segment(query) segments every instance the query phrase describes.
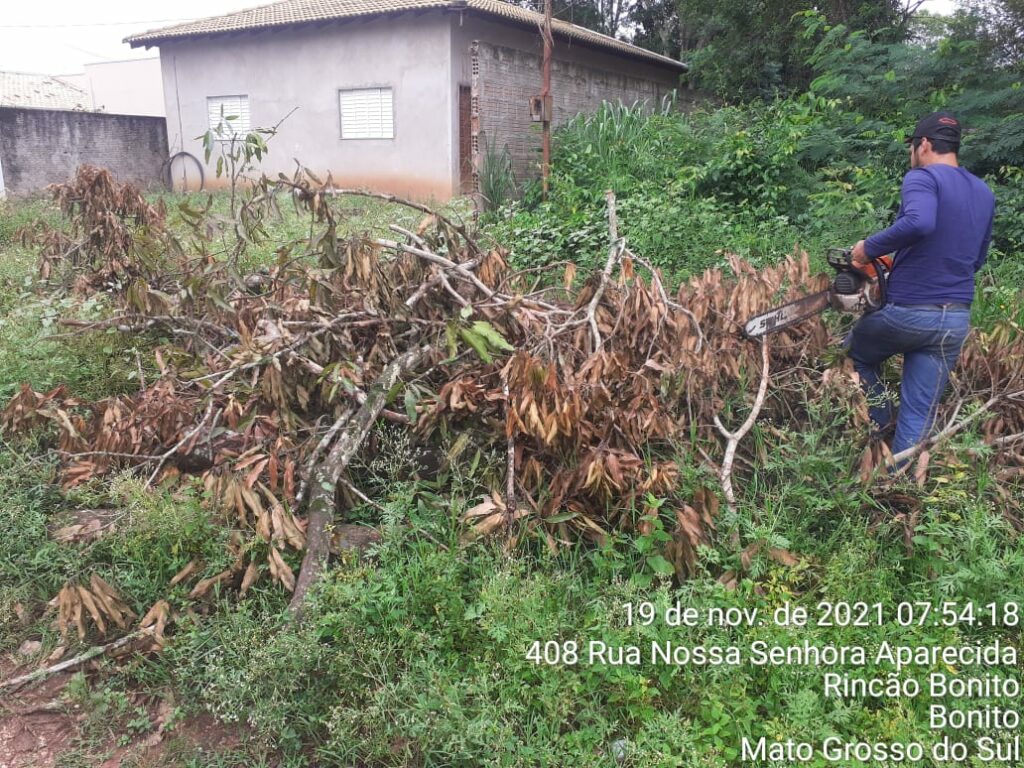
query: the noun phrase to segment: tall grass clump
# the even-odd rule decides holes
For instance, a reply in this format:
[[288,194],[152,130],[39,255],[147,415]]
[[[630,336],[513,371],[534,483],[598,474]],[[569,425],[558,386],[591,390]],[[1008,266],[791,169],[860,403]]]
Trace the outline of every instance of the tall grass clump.
[[487,211],[497,210],[513,199],[517,192],[515,175],[510,151],[506,143],[499,150],[496,137],[484,137],[484,152],[482,156],[479,177],[479,189]]
[[593,113],[580,113],[557,129],[555,144],[562,181],[571,178],[576,185],[603,195],[603,188],[611,188],[619,192],[637,180],[663,178],[670,170],[662,160],[685,142],[686,132],[681,124],[672,118],[676,100],[668,95],[654,112],[642,101],[629,104],[605,102]]

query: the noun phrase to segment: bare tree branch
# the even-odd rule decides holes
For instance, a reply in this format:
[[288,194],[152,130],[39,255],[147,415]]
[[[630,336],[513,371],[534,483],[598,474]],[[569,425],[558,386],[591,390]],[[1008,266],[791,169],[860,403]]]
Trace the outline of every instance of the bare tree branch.
[[386,366],[368,393],[366,401],[347,423],[327,457],[313,472],[312,477],[307,533],[307,549],[289,606],[293,619],[301,619],[303,604],[307,591],[318,578],[327,560],[330,543],[329,528],[334,519],[335,505],[335,490],[346,468],[361,447],[378,415],[385,405],[388,394],[403,374],[418,367],[420,363],[428,359],[432,349],[432,345],[421,345],[410,349],[398,356]]
[[720,471],[720,481],[730,511],[735,511],[735,496],[731,476],[737,448],[740,441],[749,431],[753,426],[764,404],[769,378],[769,351],[766,337],[762,337],[761,344],[762,370],[758,390],[752,407],[745,421],[735,432],[731,432],[725,428],[718,416],[714,416],[714,423],[721,434],[727,441],[726,447]]
[[587,317],[593,336],[593,344],[592,353],[599,352],[603,342],[596,318],[597,308],[609,282],[613,266],[620,261],[624,245],[619,239],[616,206],[616,198],[614,192],[610,189],[605,192],[608,210],[609,232],[610,245],[606,263],[600,277],[600,282],[588,306]]
[[991,397],[975,411],[959,421],[955,421],[960,409],[959,404],[953,415],[944,428],[932,436],[892,456],[887,462],[887,467],[897,467],[893,474],[899,474],[905,471],[909,464],[908,460],[944,441],[958,433],[991,411],[994,406],[1004,401],[1024,397],[1024,390],[1018,390],[1013,392],[996,394]]
[[143,628],[104,645],[92,647],[80,655],[45,668],[38,669],[30,673],[16,677],[0,683],[0,688],[14,690],[67,670],[76,668],[101,655],[115,651],[128,645],[135,640],[141,637],[154,634],[153,628]]

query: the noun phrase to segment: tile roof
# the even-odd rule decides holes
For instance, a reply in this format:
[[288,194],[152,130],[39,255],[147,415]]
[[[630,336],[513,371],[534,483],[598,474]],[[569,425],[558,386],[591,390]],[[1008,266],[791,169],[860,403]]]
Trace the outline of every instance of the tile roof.
[[[208,34],[253,30],[347,18],[371,16],[398,12],[436,9],[469,10],[535,28],[544,19],[542,14],[502,0],[284,0],[275,3],[144,32],[127,37],[124,41],[133,47],[158,45],[165,41]],[[555,35],[597,47],[614,50],[621,54],[650,61],[684,71],[687,66],[676,60],[556,18],[552,25]]]
[[92,110],[92,99],[86,91],[57,77],[41,74],[0,71],[0,107],[21,107],[63,110]]

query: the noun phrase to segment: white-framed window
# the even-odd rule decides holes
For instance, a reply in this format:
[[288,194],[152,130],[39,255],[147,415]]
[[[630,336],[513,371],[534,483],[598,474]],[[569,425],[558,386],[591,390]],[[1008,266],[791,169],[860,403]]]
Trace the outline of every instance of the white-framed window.
[[341,134],[341,139],[394,139],[393,90],[389,87],[371,87],[373,88],[343,89],[339,91],[339,99]]
[[216,134],[218,126],[224,125],[218,138],[228,139],[235,135],[243,135],[249,133],[251,129],[248,95],[207,96],[208,120],[210,130]]

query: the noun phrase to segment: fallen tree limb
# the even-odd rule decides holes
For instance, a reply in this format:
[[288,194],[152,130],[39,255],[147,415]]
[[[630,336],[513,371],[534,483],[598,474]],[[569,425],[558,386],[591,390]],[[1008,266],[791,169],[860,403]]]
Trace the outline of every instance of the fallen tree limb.
[[426,344],[408,349],[389,363],[371,387],[362,406],[347,422],[327,456],[314,470],[311,477],[306,552],[288,609],[295,621],[301,619],[303,603],[310,586],[317,580],[327,560],[330,544],[329,528],[334,519],[335,503],[335,491],[343,473],[362,445],[385,404],[388,393],[403,374],[416,368],[431,355],[432,345]]
[[307,478],[312,477],[321,455],[329,446],[338,432],[352,417],[352,411],[347,411],[334,422],[317,445],[308,461],[308,468],[301,482],[295,500],[296,508],[303,502],[307,488]]
[[489,298],[495,296],[494,292],[463,264],[457,263],[431,251],[418,248],[395,241],[379,238],[373,241],[380,246],[391,250],[404,252],[421,257],[425,260],[443,267],[455,273],[471,283],[485,295]]
[[1024,432],[1019,432],[1014,434],[994,438],[987,443],[994,448],[1000,448],[1018,441],[1024,440]]
[[1024,389],[1011,392],[994,395],[975,411],[959,421],[954,420],[959,411],[959,406],[954,413],[953,417],[942,430],[929,438],[894,455],[886,461],[886,467],[895,467],[893,475],[903,474],[909,466],[909,460],[955,435],[976,421],[982,416],[990,412],[993,407],[1003,401],[1024,397]]
[[140,637],[153,634],[153,628],[144,628],[102,646],[94,646],[78,656],[0,683],[0,689],[14,690],[67,670],[76,668],[97,657],[124,647]]
[[[414,306],[430,289],[440,283],[444,277],[444,272],[439,269],[435,275],[420,285],[414,293],[406,300],[405,305],[410,308]],[[473,270],[479,265],[480,259],[475,258],[461,264],[466,269]]]
[[[280,247],[276,267],[243,276],[203,236],[203,213],[195,216],[201,262],[170,249],[158,269],[119,252],[78,271],[83,291],[110,291],[108,276],[127,264],[165,294],[144,307],[201,320],[156,352],[160,379],[137,394],[87,404],[65,393],[22,389],[0,413],[0,429],[24,430],[55,423],[65,459],[64,479],[69,488],[130,462],[156,482],[172,463],[185,474],[206,467],[211,505],[237,512],[238,530],[271,540],[265,564],[262,549],[250,555],[243,586],[267,570],[291,593],[295,615],[302,611],[303,594],[329,566],[320,536],[345,549],[366,528],[345,523],[349,506],[377,503],[359,490],[352,463],[367,451],[368,432],[387,419],[399,424],[388,471],[426,446],[432,458],[445,449],[440,482],[463,472],[486,479],[492,501],[479,505],[472,532],[496,533],[528,515],[512,544],[535,534],[553,550],[576,538],[594,539],[618,528],[633,531],[630,514],[640,493],[664,499],[679,511],[667,551],[679,579],[695,572],[699,547],[711,540],[720,497],[735,511],[738,502],[733,473],[745,478],[768,458],[765,448],[746,435],[771,412],[784,442],[808,422],[804,399],[832,379],[839,394],[846,388],[846,369],[823,372],[808,362],[828,348],[828,329],[819,318],[770,340],[761,373],[758,352],[735,332],[738,322],[783,294],[818,291],[826,282],[800,254],[761,270],[727,253],[728,270],[710,269],[672,290],[655,264],[630,250],[613,193],[608,192],[606,258],[581,282],[574,266],[547,264],[536,276],[513,273],[499,244],[485,254],[473,252],[451,228],[425,218],[417,228],[392,224],[388,233],[348,237],[342,209],[316,186],[301,184],[294,201],[309,213],[309,237]],[[972,409],[997,392],[1019,389],[1023,340],[1000,334],[969,342],[963,395],[973,383]],[[968,430],[991,437],[1024,431],[1024,402],[1004,402]],[[691,486],[666,446],[678,446],[708,466],[725,494]],[[367,389],[382,375],[408,391],[408,416]],[[437,353],[396,379],[386,370],[404,352],[429,342]],[[123,283],[111,296],[125,330],[135,325],[137,298]],[[281,560],[282,551],[303,552],[307,528],[312,541],[301,570]],[[1008,442],[1000,457],[1024,467],[1017,442]],[[217,404],[198,433],[188,435],[213,398]],[[954,423],[965,415],[945,406],[941,423]],[[225,324],[239,334],[232,344],[215,327]],[[508,367],[494,364],[499,350],[510,352]],[[385,525],[394,526],[395,509],[388,503]]]
[[[547,302],[526,296],[511,296],[494,291],[481,281],[471,270],[479,263],[478,259],[460,263],[456,263],[445,257],[427,250],[390,240],[379,238],[372,241],[376,245],[389,250],[415,255],[446,270],[456,277],[470,283],[489,299],[504,304],[529,304],[552,313],[571,315],[571,311]],[[409,307],[418,299],[422,287],[406,303]],[[445,273],[441,272],[436,278],[439,283]]]

